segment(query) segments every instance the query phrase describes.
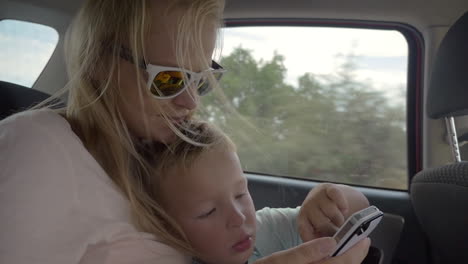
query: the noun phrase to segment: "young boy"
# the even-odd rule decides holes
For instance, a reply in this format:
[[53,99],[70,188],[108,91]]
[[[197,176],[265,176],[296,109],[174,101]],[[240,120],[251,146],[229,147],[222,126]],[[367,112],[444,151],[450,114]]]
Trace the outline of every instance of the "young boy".
[[[199,255],[198,263],[241,264],[254,261],[275,252],[293,247],[302,243],[298,229],[297,220],[300,208],[283,208],[279,209],[265,208],[256,212],[247,185],[247,180],[244,174],[233,142],[222,132],[207,124],[193,125],[194,131],[186,134],[191,143],[180,139],[169,147],[155,153],[154,162],[161,165],[155,165],[155,193],[160,204],[182,229],[193,248]],[[328,186],[316,187],[326,190],[309,194],[308,203],[310,208],[317,208],[317,218],[326,219],[326,222],[343,222],[345,216],[340,208],[348,197],[335,186],[328,184]],[[357,203],[351,197],[347,208],[355,211],[367,205],[367,200],[361,193]],[[326,188],[332,190],[335,194],[327,193]],[[308,219],[311,224],[320,222]],[[319,233],[318,229],[310,232]],[[353,191],[355,196],[358,191]],[[345,212],[349,215],[353,212]]]

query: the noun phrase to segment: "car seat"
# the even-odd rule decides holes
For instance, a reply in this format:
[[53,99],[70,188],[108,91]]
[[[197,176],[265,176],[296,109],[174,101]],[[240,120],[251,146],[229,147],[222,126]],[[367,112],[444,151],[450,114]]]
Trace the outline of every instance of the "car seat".
[[44,100],[48,98],[50,95],[46,93],[19,85],[7,82],[0,81],[0,120],[4,119],[10,115],[23,110],[27,109]]
[[461,160],[455,124],[454,117],[468,114],[468,11],[451,27],[441,43],[435,59],[427,96],[427,115],[433,119],[445,119],[454,162],[444,166],[422,170],[412,179],[411,190],[411,197],[414,209],[420,223],[428,238],[431,247],[434,263],[468,263],[468,163]]

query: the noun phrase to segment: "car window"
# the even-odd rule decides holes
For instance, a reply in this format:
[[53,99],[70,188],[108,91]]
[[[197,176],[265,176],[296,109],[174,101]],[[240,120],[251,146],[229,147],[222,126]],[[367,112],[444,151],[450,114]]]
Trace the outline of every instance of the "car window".
[[237,114],[230,114],[225,104],[219,102],[220,98],[213,94],[203,99],[206,111],[202,115],[226,129],[237,145],[239,154],[245,171],[263,174],[294,177],[397,189],[407,189],[408,175],[406,121],[408,46],[406,39],[398,30],[350,28],[290,26],[243,26],[224,28],[220,63],[228,70],[221,82],[221,88]]
[[15,20],[0,20],[0,80],[18,84],[31,88],[40,75],[51,56],[58,42],[58,34],[53,28],[39,24]]

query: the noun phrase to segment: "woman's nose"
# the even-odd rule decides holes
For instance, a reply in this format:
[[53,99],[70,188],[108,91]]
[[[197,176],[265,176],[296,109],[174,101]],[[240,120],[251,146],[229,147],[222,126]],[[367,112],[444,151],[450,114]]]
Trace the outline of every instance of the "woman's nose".
[[192,87],[188,87],[186,90],[179,95],[172,99],[173,100],[173,104],[180,108],[186,109],[189,110],[194,110],[197,108],[199,100],[199,96],[197,93]]

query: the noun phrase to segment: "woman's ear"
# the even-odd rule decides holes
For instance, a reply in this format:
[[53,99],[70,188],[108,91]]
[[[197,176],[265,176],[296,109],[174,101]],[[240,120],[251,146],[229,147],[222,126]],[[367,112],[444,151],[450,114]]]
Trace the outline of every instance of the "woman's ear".
[[108,77],[113,73],[110,73],[110,63],[108,63],[110,59],[110,56],[106,54],[103,54],[99,60],[90,71],[89,74],[91,81],[92,79],[93,86],[94,84],[97,89],[102,82],[106,82]]
[[148,82],[149,75],[147,71],[140,69],[141,75],[145,84]]

